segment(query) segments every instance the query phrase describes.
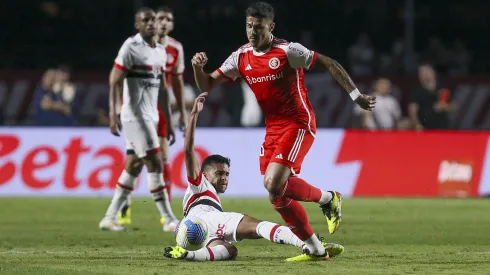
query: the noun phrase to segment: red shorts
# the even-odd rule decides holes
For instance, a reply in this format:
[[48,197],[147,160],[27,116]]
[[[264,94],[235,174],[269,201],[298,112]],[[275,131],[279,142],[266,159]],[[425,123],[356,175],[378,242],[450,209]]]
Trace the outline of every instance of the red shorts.
[[295,128],[288,128],[280,132],[267,133],[260,152],[260,166],[261,174],[264,175],[268,165],[272,162],[280,163],[290,168],[293,174],[297,175],[300,174],[303,160],[314,142],[314,136],[307,129]]
[[168,127],[166,118],[163,113],[159,105],[158,109],[159,115],[159,121],[157,127],[157,133],[158,137],[163,137],[167,138],[168,136],[167,127]]

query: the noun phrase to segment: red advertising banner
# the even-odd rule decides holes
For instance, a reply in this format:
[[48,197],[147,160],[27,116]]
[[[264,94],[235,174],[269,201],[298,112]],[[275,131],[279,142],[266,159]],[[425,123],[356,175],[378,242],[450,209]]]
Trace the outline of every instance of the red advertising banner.
[[[303,164],[301,178],[324,190],[337,190],[347,197],[381,196],[408,197],[420,196],[429,197],[475,197],[490,194],[490,132],[377,132],[319,129],[315,141]],[[20,128],[0,127],[0,196],[111,196],[117,180],[124,166],[125,150],[123,138],[112,136],[106,128]],[[217,153],[230,157],[232,161],[230,182],[225,196],[240,197],[267,197],[267,192],[263,186],[263,179],[259,171],[260,146],[264,137],[264,129],[225,129],[199,128],[196,137],[196,149],[201,160],[210,154]],[[177,196],[182,196],[187,186],[183,150],[183,141],[181,137],[170,149],[169,159],[172,169],[173,193]],[[137,196],[149,196],[146,179],[144,173],[133,193]]]

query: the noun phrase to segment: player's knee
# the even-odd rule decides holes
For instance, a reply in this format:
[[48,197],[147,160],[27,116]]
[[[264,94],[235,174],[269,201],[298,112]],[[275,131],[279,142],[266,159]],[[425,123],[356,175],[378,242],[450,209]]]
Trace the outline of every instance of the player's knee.
[[268,191],[271,196],[278,196],[279,194],[280,187],[282,183],[281,181],[280,183],[281,178],[273,174],[271,175],[266,175],[264,178],[264,185],[265,187]]
[[144,160],[145,165],[147,166],[148,172],[154,173],[158,173],[162,172],[162,162],[159,154],[157,153],[151,153],[146,156]]
[[126,162],[126,165],[125,170],[130,174],[137,177],[141,172],[143,165],[143,161],[135,155],[128,155]]

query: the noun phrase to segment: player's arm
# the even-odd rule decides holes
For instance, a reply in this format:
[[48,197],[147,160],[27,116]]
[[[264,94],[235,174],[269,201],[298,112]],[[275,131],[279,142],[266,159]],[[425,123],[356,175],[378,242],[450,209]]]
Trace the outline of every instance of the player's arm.
[[203,104],[208,93],[201,93],[196,99],[192,110],[190,114],[188,125],[185,135],[184,144],[185,163],[188,177],[195,180],[199,177],[200,171],[200,166],[194,148],[195,132],[199,113],[203,110]]
[[169,96],[169,92],[167,88],[165,77],[165,74],[162,74],[158,95],[158,104],[159,104],[168,123],[167,124],[167,129],[168,135],[169,145],[173,145],[175,142],[175,135],[174,128],[171,122],[171,112]]
[[127,69],[121,65],[116,63],[113,67],[110,74],[109,79],[110,90],[109,91],[109,112],[110,128],[112,135],[119,136],[118,132],[121,128],[119,117],[121,108],[121,101],[123,90],[123,82],[126,75]]
[[236,79],[239,75],[237,64],[237,54],[233,53],[223,64],[221,67],[210,74],[204,72],[203,68],[208,60],[207,55],[203,52],[199,52],[201,53],[196,53],[192,59],[193,68],[195,81],[199,89],[203,92],[209,92],[219,85],[227,81],[232,81]]
[[177,111],[178,109],[180,115],[179,120],[179,126],[182,131],[186,128],[186,121],[187,121],[186,117],[184,97],[184,80],[183,76],[184,68],[184,57],[183,48],[181,48],[178,54],[177,65],[175,66],[170,78],[172,89],[175,96],[177,107]]
[[361,94],[352,80],[348,74],[342,66],[335,60],[327,56],[318,53],[316,64],[322,68],[326,69],[343,88],[358,105],[362,108],[366,110],[372,110],[376,102],[376,97],[372,96]]

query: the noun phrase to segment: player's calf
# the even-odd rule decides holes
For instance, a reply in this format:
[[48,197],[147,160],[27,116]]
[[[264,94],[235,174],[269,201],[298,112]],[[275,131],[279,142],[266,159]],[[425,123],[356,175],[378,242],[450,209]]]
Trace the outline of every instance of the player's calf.
[[150,154],[145,159],[145,165],[147,165],[148,171],[148,186],[149,190],[153,197],[161,216],[165,221],[165,223],[163,227],[164,231],[170,231],[174,230],[177,223],[177,219],[173,213],[170,204],[167,191],[163,178],[161,163],[161,161],[157,155],[158,154]]

